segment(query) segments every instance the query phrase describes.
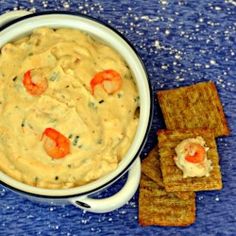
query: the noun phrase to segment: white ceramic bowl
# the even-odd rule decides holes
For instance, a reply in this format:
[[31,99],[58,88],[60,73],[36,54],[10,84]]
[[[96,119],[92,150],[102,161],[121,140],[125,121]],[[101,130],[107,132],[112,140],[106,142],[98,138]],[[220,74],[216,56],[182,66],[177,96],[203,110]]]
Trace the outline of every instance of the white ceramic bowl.
[[[0,173],[0,183],[13,190],[28,197],[42,201],[59,202],[69,202],[81,208],[94,212],[105,212],[113,210],[123,205],[133,196],[137,189],[139,184],[141,168],[139,154],[145,143],[152,119],[152,107],[151,90],[144,65],[134,49],[122,35],[107,25],[87,16],[75,14],[58,12],[52,12],[32,14],[28,12],[16,11],[0,16],[0,48],[6,43],[31,33],[34,28],[45,27],[58,28],[65,27],[78,29],[86,32],[102,40],[119,52],[131,69],[137,85],[140,98],[140,118],[136,134],[132,144],[127,153],[115,171],[97,180],[82,186],[69,189],[53,190],[34,187],[17,181],[1,172]],[[128,170],[128,177],[126,183],[120,191],[111,197],[103,199],[93,199],[88,196],[112,184],[127,172]]]

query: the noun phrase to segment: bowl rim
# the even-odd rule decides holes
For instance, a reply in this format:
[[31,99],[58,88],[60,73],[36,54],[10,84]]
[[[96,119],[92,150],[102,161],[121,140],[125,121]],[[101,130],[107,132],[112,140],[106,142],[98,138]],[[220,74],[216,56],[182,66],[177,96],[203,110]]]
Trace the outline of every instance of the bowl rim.
[[[38,197],[48,199],[63,199],[77,197],[91,194],[103,189],[107,187],[115,182],[126,173],[131,166],[138,157],[142,150],[147,140],[150,131],[153,118],[153,106],[154,106],[152,89],[149,77],[145,66],[143,61],[141,57],[135,48],[131,43],[125,36],[112,26],[105,22],[100,19],[98,19],[89,15],[83,14],[78,12],[56,11],[45,11],[43,12],[38,12],[27,15],[11,20],[0,27],[0,31],[4,30],[14,24],[27,19],[39,16],[48,15],[58,14],[62,15],[77,16],[93,21],[106,27],[112,31],[116,34],[127,43],[127,44],[133,51],[141,64],[143,71],[145,74],[147,79],[147,83],[149,91],[150,98],[150,104],[148,121],[146,130],[142,142],[139,147],[134,156],[126,167],[119,173],[111,179],[103,184],[97,187],[90,190],[75,194],[61,195],[48,195],[29,192],[12,186],[5,182],[0,179],[0,184],[16,192],[20,192],[20,193],[34,197]],[[22,182],[15,180],[20,183]]]

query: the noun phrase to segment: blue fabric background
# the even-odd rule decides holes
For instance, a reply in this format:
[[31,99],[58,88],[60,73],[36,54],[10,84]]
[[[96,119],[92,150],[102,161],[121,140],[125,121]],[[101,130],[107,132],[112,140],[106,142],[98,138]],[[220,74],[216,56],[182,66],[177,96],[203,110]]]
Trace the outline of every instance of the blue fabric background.
[[[195,224],[189,227],[181,228],[169,227],[139,227],[138,222],[137,193],[131,201],[123,207],[113,212],[105,214],[94,214],[84,212],[72,206],[50,206],[33,203],[0,186],[0,235],[6,236],[11,235],[94,235],[159,235],[163,236],[170,235],[236,235],[236,138],[235,134],[236,128],[236,2],[232,0],[197,0],[179,0],[121,1],[113,2],[109,0],[98,1],[54,0],[45,0],[41,1],[33,0],[0,0],[0,14],[10,10],[25,9],[38,12],[48,10],[62,10],[78,12],[90,15],[107,23],[119,30],[136,48],[146,65],[152,85],[154,98],[156,90],[181,86],[201,81],[214,80],[217,86],[232,133],[229,137],[217,139],[223,178],[224,187],[222,191],[202,192],[197,193],[197,219]],[[146,145],[141,155],[142,159],[146,154],[156,143],[156,129],[165,127],[156,105],[152,128]],[[118,190],[123,183],[124,178],[100,195],[107,196]]]

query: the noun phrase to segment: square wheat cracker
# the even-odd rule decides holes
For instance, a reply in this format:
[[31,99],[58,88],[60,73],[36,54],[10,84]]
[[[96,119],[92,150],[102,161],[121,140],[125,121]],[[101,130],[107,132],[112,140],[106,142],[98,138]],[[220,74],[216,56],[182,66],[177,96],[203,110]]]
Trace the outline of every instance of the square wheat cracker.
[[195,199],[194,194],[190,199],[184,200],[177,197],[172,193],[167,193],[164,188],[159,186],[149,178],[142,173],[139,192],[139,224],[143,226],[155,225],[162,226],[186,226],[195,223],[195,214],[196,208],[195,203]]
[[211,81],[209,82],[201,82],[194,85],[182,87],[174,89],[159,91],[157,94],[159,102],[164,118],[167,129],[204,128],[209,128],[213,129],[216,137],[224,135],[229,135],[230,132],[227,123],[224,113],[215,84]]
[[158,184],[158,185],[163,187],[164,186],[161,172],[160,167],[160,163],[158,155],[158,148],[156,145],[148,154],[146,158],[143,160],[142,161],[142,172],[151,179]]
[[[143,173],[161,187],[164,187],[164,185],[160,167],[160,160],[158,152],[158,146],[156,145],[148,154],[146,158],[142,161],[142,173]],[[175,192],[174,194],[181,199],[187,199],[191,198],[194,194],[194,192]]]
[[[191,191],[214,190],[218,190],[222,189],[222,180],[220,168],[219,163],[219,158],[217,148],[213,131],[208,129],[182,129],[178,130],[158,130],[158,143],[160,159],[163,180],[165,187],[166,191],[170,192],[181,191]],[[210,172],[210,177],[193,177],[183,178],[183,174],[181,170],[177,167],[173,158],[176,154],[175,151],[175,147],[183,140],[189,138],[195,138],[200,135],[205,140],[206,144],[209,149],[207,152],[207,159],[211,160],[213,169]]]

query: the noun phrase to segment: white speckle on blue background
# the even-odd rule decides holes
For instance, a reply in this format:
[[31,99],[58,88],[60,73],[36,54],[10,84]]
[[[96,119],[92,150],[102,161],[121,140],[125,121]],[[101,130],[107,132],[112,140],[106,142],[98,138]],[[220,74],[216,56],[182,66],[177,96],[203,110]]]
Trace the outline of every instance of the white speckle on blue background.
[[217,202],[221,200],[220,199],[217,195],[215,198],[215,202],[216,200]]
[[54,211],[54,207],[50,207],[49,209],[51,212]]
[[168,65],[162,65],[161,67],[163,70],[167,70],[168,69]]
[[220,8],[222,7],[217,6],[216,6],[213,8],[217,11],[223,10]]
[[124,215],[127,214],[127,211],[125,210],[119,210],[119,214],[120,214]]
[[170,30],[166,29],[165,31],[165,35],[169,35],[170,34]]
[[178,60],[182,59],[181,58],[181,55],[179,54],[175,54],[175,58]]
[[48,2],[47,1],[43,1],[42,3],[44,8],[46,8],[48,6]]
[[167,5],[168,3],[168,1],[166,0],[160,0],[160,3],[163,5]]
[[203,196],[199,196],[198,199],[200,201],[201,201],[205,198]]
[[179,76],[178,74],[175,78],[175,80],[180,82],[186,80],[184,78]]
[[156,49],[161,49],[161,46],[160,41],[156,40],[155,39],[154,46]]
[[211,59],[210,62],[211,65],[216,65],[216,61],[213,59]]
[[64,8],[66,9],[70,8],[70,4],[68,2],[64,2],[63,5]]

